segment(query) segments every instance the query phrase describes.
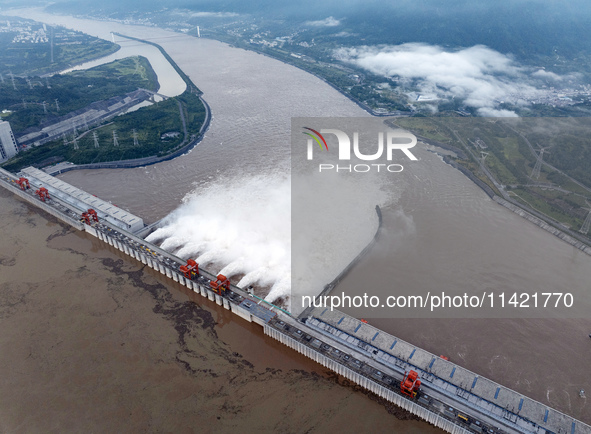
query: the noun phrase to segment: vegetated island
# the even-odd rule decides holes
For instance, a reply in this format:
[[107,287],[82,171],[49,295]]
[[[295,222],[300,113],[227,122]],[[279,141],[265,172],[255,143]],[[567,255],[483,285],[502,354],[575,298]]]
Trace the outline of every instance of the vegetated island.
[[[67,123],[68,118],[60,115],[65,112],[73,119],[71,125],[61,136],[42,144],[38,142],[32,144],[3,165],[6,170],[17,171],[29,165],[42,167],[66,161],[72,164],[59,170],[63,171],[80,168],[119,167],[135,167],[154,163],[175,157],[187,151],[199,141],[209,122],[209,109],[201,98],[201,93],[185,74],[180,74],[187,84],[187,90],[182,94],[118,116],[115,109],[97,125],[88,125],[86,114],[98,109],[118,107],[130,98],[137,102],[151,98],[158,87],[157,78],[147,59],[140,57],[131,57],[87,70],[49,77],[45,82],[46,86],[33,87],[28,97],[29,103],[17,98],[18,92],[9,99],[1,98],[0,103],[14,108],[6,119],[16,126],[14,130],[17,139],[32,130],[41,128],[53,122]],[[21,89],[27,86],[22,78]]]

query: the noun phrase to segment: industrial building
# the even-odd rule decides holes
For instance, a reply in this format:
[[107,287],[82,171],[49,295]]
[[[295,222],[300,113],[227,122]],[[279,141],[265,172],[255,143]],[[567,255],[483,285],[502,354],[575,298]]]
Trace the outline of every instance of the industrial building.
[[9,122],[0,120],[0,163],[4,162],[18,153],[18,147]]
[[114,205],[58,179],[38,169],[31,167],[26,167],[21,172],[21,176],[27,178],[31,185],[37,188],[43,187],[47,189],[51,197],[56,197],[84,213],[89,209],[95,210],[99,218],[106,220],[112,224],[126,231],[134,233],[144,228],[144,224],[143,219],[132,214]]

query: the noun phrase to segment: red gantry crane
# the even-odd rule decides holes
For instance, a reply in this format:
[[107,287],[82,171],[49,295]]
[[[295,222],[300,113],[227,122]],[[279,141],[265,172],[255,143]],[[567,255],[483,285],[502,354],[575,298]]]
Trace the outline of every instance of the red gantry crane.
[[81,217],[81,221],[83,221],[88,225],[90,225],[92,221],[99,223],[98,222],[98,216],[95,210],[93,209],[88,209],[88,211],[82,213]]
[[40,187],[39,189],[35,191],[35,195],[36,193],[42,201],[44,202],[47,200],[45,199],[50,199],[50,197],[49,193],[47,189],[43,187]]
[[408,396],[412,398],[416,398],[419,392],[421,382],[418,378],[418,374],[415,370],[410,370],[407,374],[406,372],[401,384],[401,393]]
[[195,260],[191,259],[188,259],[186,265],[181,265],[180,267],[180,271],[184,274],[185,278],[189,279],[193,279],[195,276],[199,275],[199,267]]
[[230,285],[230,283],[229,279],[225,276],[221,274],[220,273],[217,277],[216,281],[212,281],[211,280],[210,285],[213,291],[220,295],[225,291],[229,289]]
[[21,188],[23,190],[29,189],[31,187],[27,178],[21,177],[16,182]]

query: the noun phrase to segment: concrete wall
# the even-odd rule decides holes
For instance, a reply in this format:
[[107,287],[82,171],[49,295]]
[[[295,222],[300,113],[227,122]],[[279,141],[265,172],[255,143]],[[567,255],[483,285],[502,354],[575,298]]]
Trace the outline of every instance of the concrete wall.
[[266,324],[264,326],[264,333],[291,348],[306,356],[325,367],[352,381],[377,395],[418,416],[430,423],[452,434],[468,434],[470,432],[435,413],[396,393],[386,388],[366,377],[325,356],[317,351],[295,340]]

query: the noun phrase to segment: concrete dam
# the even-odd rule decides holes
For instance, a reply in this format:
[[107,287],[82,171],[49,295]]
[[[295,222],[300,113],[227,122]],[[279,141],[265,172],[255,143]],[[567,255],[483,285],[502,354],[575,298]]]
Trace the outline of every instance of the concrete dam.
[[[267,335],[377,395],[405,409],[449,433],[532,433],[591,434],[591,426],[426,351],[374,327],[366,322],[327,308],[310,309],[298,318],[233,284],[223,275],[214,275],[202,269],[192,260],[185,261],[142,239],[150,231],[141,218],[34,168],[27,168],[17,175],[0,169],[0,186],[72,227],[88,233],[145,265],[234,313],[244,320],[259,324]],[[413,371],[420,383],[417,393],[408,393],[403,384]]]

